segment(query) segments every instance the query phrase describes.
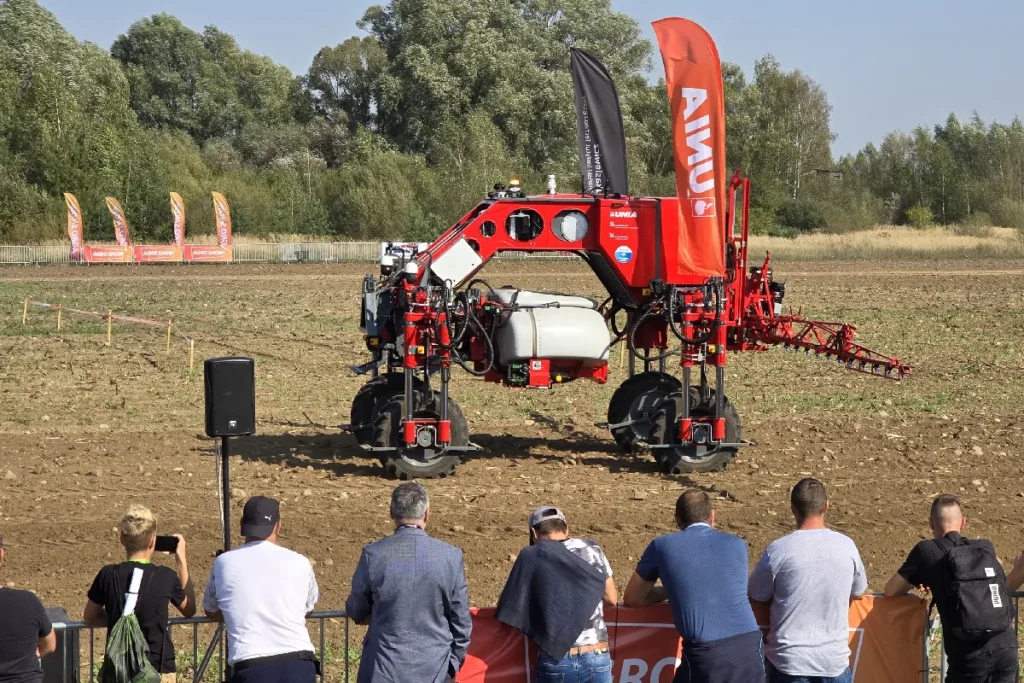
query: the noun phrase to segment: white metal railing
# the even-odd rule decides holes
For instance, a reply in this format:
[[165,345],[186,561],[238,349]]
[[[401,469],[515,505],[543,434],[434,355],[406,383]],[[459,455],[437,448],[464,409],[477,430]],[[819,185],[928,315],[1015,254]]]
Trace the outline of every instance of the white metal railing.
[[[292,263],[305,262],[327,263],[350,262],[376,262],[380,253],[380,241],[364,242],[290,242],[268,243],[235,243],[232,247],[233,262],[251,263],[268,262]],[[70,263],[70,248],[66,245],[0,245],[0,265],[25,265]],[[574,252],[548,252],[506,251],[496,255],[497,259],[558,259],[575,258]]]

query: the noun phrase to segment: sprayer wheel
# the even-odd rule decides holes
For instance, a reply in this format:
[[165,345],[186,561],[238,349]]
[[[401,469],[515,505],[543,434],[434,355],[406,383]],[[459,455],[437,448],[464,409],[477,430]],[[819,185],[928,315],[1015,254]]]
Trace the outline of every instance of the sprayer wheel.
[[[723,471],[737,454],[738,447],[719,447],[697,456],[694,448],[680,445],[672,448],[660,448],[652,450],[662,471],[667,474],[697,473]],[[682,393],[677,392],[667,400],[653,418],[651,428],[651,444],[679,444],[678,429],[678,416],[682,410]],[[742,437],[742,425],[738,413],[729,400],[725,397],[723,411],[725,422],[725,442],[738,443]],[[694,386],[691,391],[691,416],[696,417],[706,417],[715,414],[715,395],[713,389],[708,401],[700,401],[698,392]]]
[[[381,462],[388,474],[402,480],[421,478],[444,478],[454,474],[455,468],[461,461],[461,451],[441,451],[435,448],[415,446],[392,451],[384,451],[381,455]],[[381,403],[373,429],[372,444],[378,447],[393,447],[401,442],[401,424],[405,414],[404,397],[400,394],[389,398]],[[448,416],[451,423],[451,446],[465,446],[469,444],[468,423],[457,403],[448,398]],[[415,411],[414,417],[438,419],[440,415],[440,394],[434,393],[428,403]]]
[[[355,428],[351,431],[359,444],[369,444],[373,436],[373,426],[378,414],[378,408],[387,398],[404,392],[404,373],[385,373],[371,379],[359,389],[353,399],[350,414],[350,424]],[[419,392],[423,387],[423,381],[416,377],[414,381],[414,386]]]
[[627,453],[632,453],[638,450],[637,442],[649,442],[651,434],[651,419],[669,395],[681,391],[681,383],[677,378],[662,372],[650,371],[637,374],[625,380],[615,391],[609,404],[607,419],[608,424],[613,425],[632,420],[632,424],[610,430],[617,444]]

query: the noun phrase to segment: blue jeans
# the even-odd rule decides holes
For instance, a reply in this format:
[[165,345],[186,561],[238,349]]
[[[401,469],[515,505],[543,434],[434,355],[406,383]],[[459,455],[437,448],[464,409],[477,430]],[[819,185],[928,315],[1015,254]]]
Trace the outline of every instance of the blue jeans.
[[835,677],[805,676],[793,676],[780,672],[773,667],[769,667],[768,683],[853,683],[853,675],[849,667],[841,674]]
[[542,653],[538,655],[534,679],[535,683],[612,683],[612,661],[609,653],[598,653],[594,652],[580,655],[567,655],[560,662]]

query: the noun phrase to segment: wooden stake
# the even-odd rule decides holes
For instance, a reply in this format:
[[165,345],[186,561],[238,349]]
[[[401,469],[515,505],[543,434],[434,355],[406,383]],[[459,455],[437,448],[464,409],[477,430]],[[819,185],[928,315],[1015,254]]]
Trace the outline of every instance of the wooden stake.
[[57,308],[57,330],[60,331],[62,326],[62,305],[58,303]]
[[29,302],[28,298],[24,301],[23,312],[23,325],[27,325],[27,317]]
[[108,310],[107,321],[107,338],[106,345],[111,347],[111,342],[112,322],[113,318],[112,315],[112,311]]
[[194,354],[195,344],[194,340],[190,340],[189,364],[190,372],[193,368],[194,364]]
[[620,361],[619,366],[621,370],[624,367],[625,359],[625,343],[620,343]]
[[170,353],[171,344],[172,326],[172,321],[168,321],[166,340],[166,349],[165,353],[168,354]]

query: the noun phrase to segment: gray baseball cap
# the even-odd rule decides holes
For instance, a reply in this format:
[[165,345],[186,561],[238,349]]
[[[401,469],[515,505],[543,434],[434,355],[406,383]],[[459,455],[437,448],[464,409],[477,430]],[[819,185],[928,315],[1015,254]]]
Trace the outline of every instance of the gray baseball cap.
[[545,505],[537,508],[532,512],[529,518],[529,527],[533,528],[545,521],[549,519],[557,519],[567,524],[566,518],[562,511],[555,507],[550,505]]

